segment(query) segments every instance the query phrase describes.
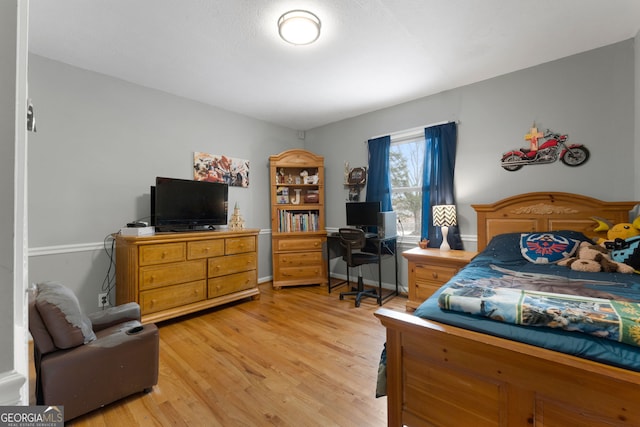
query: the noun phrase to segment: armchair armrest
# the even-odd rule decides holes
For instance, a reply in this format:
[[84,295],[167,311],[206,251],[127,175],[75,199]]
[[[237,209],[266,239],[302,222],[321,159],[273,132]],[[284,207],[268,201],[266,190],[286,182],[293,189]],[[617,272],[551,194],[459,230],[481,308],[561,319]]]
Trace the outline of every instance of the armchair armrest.
[[127,303],[89,314],[88,316],[92,323],[94,331],[99,331],[119,323],[134,320],[140,321],[141,316],[140,313],[140,308],[138,304],[134,302]]

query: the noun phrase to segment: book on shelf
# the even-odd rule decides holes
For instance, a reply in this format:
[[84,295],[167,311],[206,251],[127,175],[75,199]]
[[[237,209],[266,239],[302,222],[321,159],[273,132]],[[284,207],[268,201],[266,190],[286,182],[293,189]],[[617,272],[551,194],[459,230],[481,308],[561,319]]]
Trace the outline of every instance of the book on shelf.
[[279,232],[313,231],[319,231],[319,215],[317,211],[294,211],[280,210],[279,215],[278,228]]

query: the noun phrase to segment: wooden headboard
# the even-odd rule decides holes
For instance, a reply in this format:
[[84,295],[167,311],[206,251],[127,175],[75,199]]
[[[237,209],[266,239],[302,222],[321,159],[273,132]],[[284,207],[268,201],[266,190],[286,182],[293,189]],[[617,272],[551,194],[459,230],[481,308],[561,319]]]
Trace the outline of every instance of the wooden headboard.
[[504,233],[564,230],[574,230],[579,231],[590,237],[606,237],[606,232],[594,232],[597,224],[591,217],[596,216],[604,218],[614,223],[630,221],[629,212],[638,202],[608,202],[581,195],[561,192],[532,192],[510,197],[491,204],[480,204],[472,205],[477,214],[478,251],[483,250],[493,236]]

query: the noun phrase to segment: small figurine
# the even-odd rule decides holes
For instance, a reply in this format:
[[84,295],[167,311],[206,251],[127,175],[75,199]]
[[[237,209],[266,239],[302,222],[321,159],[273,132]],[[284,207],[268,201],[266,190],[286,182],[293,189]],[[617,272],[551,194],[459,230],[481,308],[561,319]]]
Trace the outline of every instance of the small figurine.
[[234,211],[230,220],[229,225],[230,230],[235,231],[243,230],[244,228],[244,222],[245,222],[240,213],[240,211],[237,201],[234,208]]

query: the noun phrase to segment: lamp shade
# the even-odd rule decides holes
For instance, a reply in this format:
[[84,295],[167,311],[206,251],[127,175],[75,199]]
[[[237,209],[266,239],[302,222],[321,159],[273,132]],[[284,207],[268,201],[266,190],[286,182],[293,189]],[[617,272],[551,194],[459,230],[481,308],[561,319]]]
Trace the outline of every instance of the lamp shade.
[[319,18],[314,14],[305,10],[293,10],[282,14],[278,21],[278,27],[281,38],[289,43],[296,45],[304,45],[312,43],[317,40],[320,34],[321,23]]
[[433,208],[433,225],[436,226],[448,226],[446,227],[457,225],[456,209],[456,205],[434,205]]

